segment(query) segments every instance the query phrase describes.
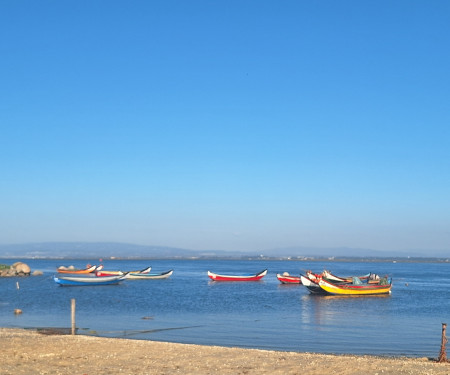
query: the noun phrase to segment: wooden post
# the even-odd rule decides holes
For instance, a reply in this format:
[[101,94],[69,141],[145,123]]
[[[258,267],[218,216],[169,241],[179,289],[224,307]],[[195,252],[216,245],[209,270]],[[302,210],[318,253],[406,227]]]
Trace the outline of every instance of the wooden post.
[[74,335],[75,335],[76,328],[75,319],[75,308],[76,304],[75,303],[75,299],[71,299],[71,334]]
[[446,349],[446,344],[448,341],[446,337],[446,328],[447,324],[446,323],[442,323],[442,329],[441,348],[438,360],[438,362],[447,362]]

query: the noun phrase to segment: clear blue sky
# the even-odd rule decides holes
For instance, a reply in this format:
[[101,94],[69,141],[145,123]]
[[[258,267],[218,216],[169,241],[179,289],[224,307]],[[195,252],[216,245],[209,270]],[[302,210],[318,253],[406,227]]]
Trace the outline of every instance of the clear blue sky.
[[296,246],[329,247],[342,246],[371,248],[380,250],[433,249],[450,250],[450,1],[424,1],[259,1],[31,1],[1,1],[0,6],[0,130],[0,244],[49,241],[114,241],[197,249],[254,250]]

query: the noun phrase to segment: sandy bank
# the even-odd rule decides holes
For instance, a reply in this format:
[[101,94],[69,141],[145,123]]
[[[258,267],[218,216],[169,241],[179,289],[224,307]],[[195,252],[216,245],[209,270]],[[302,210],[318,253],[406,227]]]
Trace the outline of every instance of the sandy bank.
[[349,356],[317,354],[203,346],[137,340],[100,338],[87,336],[53,335],[45,335],[28,330],[0,328],[0,373],[5,375],[10,374],[87,374],[91,375],[114,374],[237,374],[297,374],[308,375],[339,374],[343,375],[358,374],[421,374],[450,374],[450,363],[436,363],[430,359],[385,358],[366,356]]

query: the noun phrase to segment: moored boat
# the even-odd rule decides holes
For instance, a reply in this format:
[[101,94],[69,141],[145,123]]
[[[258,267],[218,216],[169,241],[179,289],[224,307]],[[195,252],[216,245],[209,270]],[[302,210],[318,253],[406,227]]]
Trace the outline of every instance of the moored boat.
[[387,280],[387,278],[382,278],[379,284],[372,284],[362,283],[360,279],[354,276],[352,283],[340,284],[335,284],[329,281],[321,278],[318,282],[319,286],[328,293],[338,295],[351,295],[355,296],[360,295],[370,295],[387,294],[391,293],[392,285],[392,280]]
[[107,285],[111,285],[118,284],[126,279],[126,273],[125,275],[100,277],[96,276],[54,276],[54,281],[58,284],[62,286],[90,286]]
[[323,274],[319,274],[313,273],[314,272],[308,270],[307,272],[306,270],[306,278],[307,278],[312,281],[317,283],[319,279],[321,279],[323,276]]
[[144,269],[139,271],[128,271],[126,272],[118,270],[102,270],[96,273],[97,276],[103,276],[101,277],[108,276],[113,276],[122,275],[126,273],[131,273],[148,274],[150,271],[152,267],[148,267]]
[[[351,283],[353,279],[354,276],[343,277],[337,276],[333,274],[329,271],[328,270],[324,270],[321,275],[323,279],[324,278],[332,282],[333,283],[339,282],[340,283]],[[372,273],[368,273],[368,274],[357,276],[360,280],[368,280],[371,275],[373,275]]]
[[302,285],[303,285],[309,290],[311,294],[321,294],[319,295],[329,294],[323,289],[322,289],[317,281],[308,277],[301,275],[300,277]]
[[210,278],[214,281],[256,281],[260,280],[266,275],[268,270],[266,269],[256,274],[240,275],[229,275],[219,274],[213,273],[209,271],[207,273]]
[[78,269],[62,267],[59,267],[57,270],[58,273],[73,274],[85,274],[92,273],[97,270],[100,266],[92,265],[93,266],[89,266],[84,269]]
[[277,279],[283,284],[301,284],[301,281],[300,276],[293,276],[286,272],[282,273],[284,274],[276,274]]
[[169,270],[161,273],[155,274],[157,273],[137,273],[131,272],[127,274],[126,278],[129,279],[133,280],[137,280],[166,279],[170,277],[173,273],[173,270]]

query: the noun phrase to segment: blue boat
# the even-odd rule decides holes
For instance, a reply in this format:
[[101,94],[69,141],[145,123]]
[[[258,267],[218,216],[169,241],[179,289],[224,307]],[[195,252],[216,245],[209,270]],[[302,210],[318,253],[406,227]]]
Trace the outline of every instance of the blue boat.
[[58,284],[62,286],[88,286],[111,285],[115,285],[121,282],[127,278],[127,274],[122,275],[112,276],[68,276],[60,277],[54,276],[54,281]]

